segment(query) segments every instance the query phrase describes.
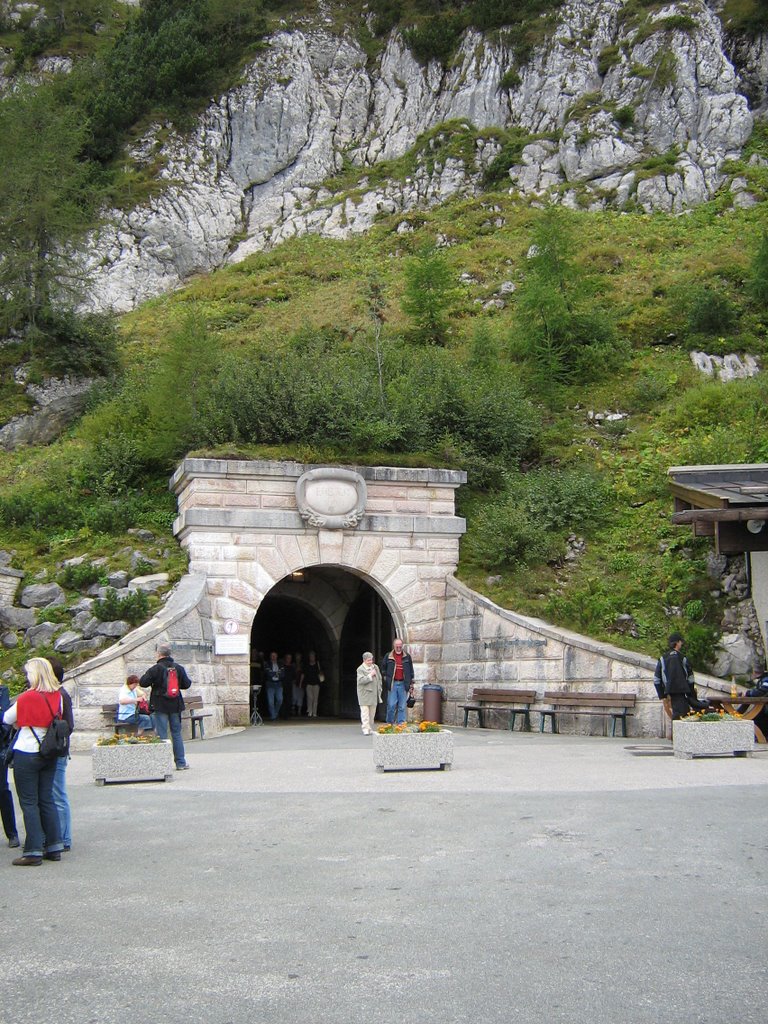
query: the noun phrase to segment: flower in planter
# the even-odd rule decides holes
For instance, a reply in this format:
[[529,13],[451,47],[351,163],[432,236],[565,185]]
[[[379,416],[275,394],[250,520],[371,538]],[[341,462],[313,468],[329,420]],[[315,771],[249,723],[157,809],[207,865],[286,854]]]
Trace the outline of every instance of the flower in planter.
[[114,735],[107,737],[100,737],[96,742],[96,746],[114,746],[154,744],[163,742],[158,736],[154,735],[130,735],[126,736]]
[[406,723],[395,725],[389,723],[379,726],[378,733],[383,735],[428,733],[441,732],[442,728],[438,723],[425,721],[416,726]]
[[718,722],[742,720],[743,716],[738,713],[729,714],[721,710],[711,710],[705,709],[690,714],[681,719],[682,721],[693,722]]

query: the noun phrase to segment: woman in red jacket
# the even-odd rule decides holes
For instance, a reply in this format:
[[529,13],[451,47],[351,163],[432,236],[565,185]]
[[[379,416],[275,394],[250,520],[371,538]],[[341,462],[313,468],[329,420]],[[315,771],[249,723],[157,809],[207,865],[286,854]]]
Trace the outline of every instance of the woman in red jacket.
[[50,662],[41,658],[33,658],[24,665],[29,687],[3,715],[4,724],[17,726],[18,731],[13,746],[13,765],[16,790],[23,815],[26,833],[23,856],[13,860],[13,864],[19,866],[39,866],[43,860],[60,861],[62,845],[58,812],[53,797],[53,788],[57,759],[44,759],[39,752],[40,744],[55,716],[63,713],[62,699]]

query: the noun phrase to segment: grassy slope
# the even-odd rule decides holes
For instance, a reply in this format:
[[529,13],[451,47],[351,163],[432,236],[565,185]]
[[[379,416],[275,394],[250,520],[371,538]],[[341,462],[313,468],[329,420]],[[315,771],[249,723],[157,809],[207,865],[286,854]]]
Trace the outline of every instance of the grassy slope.
[[[653,653],[669,626],[664,605],[688,606],[692,620],[717,625],[720,613],[704,571],[707,542],[693,543],[689,531],[670,527],[666,468],[677,463],[768,460],[764,426],[765,391],[761,383],[709,384],[692,369],[687,348],[700,346],[711,352],[764,351],[765,325],[744,297],[743,278],[766,222],[763,204],[750,211],[728,211],[722,198],[686,217],[574,213],[570,218],[579,243],[579,262],[594,274],[619,329],[633,344],[633,358],[619,375],[561,393],[541,407],[546,421],[541,461],[559,467],[592,465],[611,484],[612,520],[589,536],[586,554],[576,563],[520,568],[477,566],[464,556],[458,575],[500,603],[613,641],[615,616],[626,611],[636,618],[639,636],[621,638],[623,644]],[[407,218],[419,229],[406,237],[393,234],[399,219],[383,220],[368,236],[345,242],[302,239],[195,282],[177,293],[153,301],[122,320],[123,356],[128,373],[139,374],[165,347],[170,330],[192,306],[200,311],[218,349],[272,350],[305,325],[342,329],[347,346],[362,344],[369,325],[361,296],[366,267],[375,268],[383,279],[388,301],[386,332],[393,339],[407,326],[399,304],[403,289],[402,260],[421,243],[443,232],[453,243],[445,253],[456,278],[465,270],[479,282],[460,289],[453,319],[452,346],[458,363],[465,357],[474,326],[485,319],[498,342],[501,360],[516,360],[514,296],[503,311],[483,313],[475,300],[489,298],[503,280],[521,280],[536,211],[500,192]],[[116,548],[123,540],[66,531],[52,537],[9,535],[1,542],[18,550],[16,562],[33,574],[83,550],[95,555]],[[724,289],[740,311],[739,324],[722,337],[686,337],[684,304],[691,288],[702,281]],[[0,486],[50,474],[49,466],[67,462],[85,444],[78,431],[50,448],[0,454]],[[251,450],[258,456],[405,462],[419,461],[372,452],[338,452],[330,438],[327,450]],[[619,409],[632,415],[617,428],[595,427],[586,415],[589,410]],[[459,498],[472,532],[474,514],[489,498],[468,488]],[[760,169],[747,170],[758,196],[768,194]],[[491,205],[502,207],[505,227],[489,227]],[[768,149],[762,133],[756,133],[755,151]],[[179,573],[181,552],[174,553],[172,569]],[[655,345],[673,333],[678,344]],[[440,452],[432,452],[423,461],[440,461]],[[164,477],[153,482],[162,494]]]
[[[762,348],[763,327],[744,302],[742,280],[765,223],[763,208],[719,214],[715,203],[687,217],[573,213],[570,219],[579,241],[579,261],[596,273],[621,331],[634,339],[633,358],[619,375],[560,393],[554,405],[542,406],[546,422],[542,461],[560,467],[591,465],[611,483],[612,519],[588,538],[587,554],[575,565],[557,564],[517,569],[501,566],[490,569],[462,560],[459,576],[503,605],[651,653],[670,626],[663,607],[700,600],[702,605],[689,605],[693,620],[717,625],[719,612],[704,571],[707,542],[693,542],[689,531],[670,526],[671,501],[664,482],[668,466],[681,463],[768,460],[768,443],[755,420],[764,404],[763,385],[754,381],[726,385],[704,381],[692,367],[685,342],[681,296],[696,282],[717,279],[744,309],[737,335],[709,339],[708,351],[740,349],[740,337],[754,353]],[[269,351],[304,326],[342,328],[350,345],[358,344],[367,326],[362,298],[363,268],[376,265],[384,279],[388,295],[387,332],[393,337],[406,325],[400,307],[403,256],[441,231],[455,242],[446,254],[456,277],[468,270],[480,283],[462,289],[453,322],[452,348],[458,361],[464,356],[473,327],[484,318],[500,344],[501,359],[509,359],[515,334],[514,299],[499,313],[482,313],[474,300],[490,296],[503,280],[521,278],[536,212],[499,193],[410,218],[419,229],[407,237],[392,234],[398,220],[384,221],[366,237],[340,242],[306,238],[189,284],[187,288],[149,303],[123,319],[126,364],[135,371],[162,350],[169,331],[192,306],[203,314],[216,347]],[[335,452],[331,437],[327,451],[249,450],[256,455],[399,461],[385,453]],[[587,415],[590,409],[629,411],[630,419],[615,428],[594,426]],[[613,623],[620,612],[634,615],[640,637],[618,637]],[[460,501],[473,531],[473,514],[489,497],[468,489]],[[30,471],[25,455],[0,459],[2,477]],[[501,206],[507,225],[488,230],[488,204]],[[657,346],[652,342],[676,330],[684,344]]]

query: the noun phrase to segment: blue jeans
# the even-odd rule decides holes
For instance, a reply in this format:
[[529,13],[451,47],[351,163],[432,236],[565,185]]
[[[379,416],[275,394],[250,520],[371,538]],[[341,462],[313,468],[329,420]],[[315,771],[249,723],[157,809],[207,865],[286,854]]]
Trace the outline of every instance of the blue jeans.
[[181,716],[179,712],[167,714],[155,711],[152,716],[156,733],[159,738],[164,740],[168,738],[168,730],[170,726],[174,760],[177,767],[186,764],[184,746],[182,736]]
[[66,784],[66,773],[68,757],[58,757],[56,761],[52,794],[59,818],[61,838],[64,846],[71,847],[71,813]]
[[59,817],[53,797],[53,785],[57,759],[47,761],[38,754],[15,751],[13,764],[16,789],[24,820],[26,836],[23,851],[25,856],[41,857],[44,852],[60,852],[63,847],[60,835]]
[[274,721],[278,717],[283,701],[283,689],[281,685],[278,687],[269,687],[267,690],[267,696],[268,710],[270,719]]
[[387,709],[386,722],[392,724],[403,724],[406,720],[406,702],[409,690],[403,682],[391,682],[387,700]]

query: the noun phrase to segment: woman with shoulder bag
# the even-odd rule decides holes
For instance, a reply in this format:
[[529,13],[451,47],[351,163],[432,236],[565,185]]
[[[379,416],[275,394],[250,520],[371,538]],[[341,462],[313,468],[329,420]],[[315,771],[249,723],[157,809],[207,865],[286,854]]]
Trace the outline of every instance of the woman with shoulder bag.
[[15,725],[18,730],[13,746],[13,765],[16,789],[24,820],[26,834],[23,855],[12,862],[15,866],[39,866],[43,860],[60,861],[62,847],[59,818],[53,795],[54,778],[57,765],[56,758],[44,758],[40,752],[40,745],[54,719],[63,714],[63,699],[58,690],[58,683],[48,660],[33,657],[24,665],[29,687],[3,715],[5,725]]

